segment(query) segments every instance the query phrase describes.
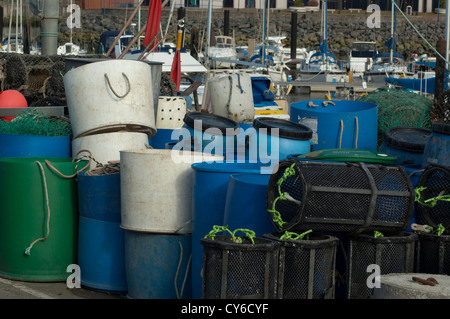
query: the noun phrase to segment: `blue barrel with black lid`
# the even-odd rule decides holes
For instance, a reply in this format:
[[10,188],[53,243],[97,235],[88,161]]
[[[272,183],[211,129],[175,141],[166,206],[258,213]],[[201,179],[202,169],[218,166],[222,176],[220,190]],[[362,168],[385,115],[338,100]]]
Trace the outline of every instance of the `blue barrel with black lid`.
[[312,145],[311,141],[313,133],[309,127],[289,120],[269,117],[259,117],[254,120],[253,125],[256,131],[254,135],[250,135],[249,148],[255,143],[255,136],[257,139],[258,151],[259,157],[266,157],[270,155],[272,158],[275,154],[272,152],[278,152],[279,160],[285,159],[292,154],[302,154],[310,152]]
[[225,117],[210,113],[200,112],[187,112],[184,118],[184,124],[179,134],[179,141],[183,141],[183,149],[201,152],[216,155],[223,155],[229,152],[234,152],[237,144],[237,136],[240,131],[240,126],[237,122]]
[[403,165],[422,164],[424,149],[431,132],[429,129],[418,127],[405,127],[399,126],[397,127],[392,127],[385,131],[383,138],[383,144],[381,145],[380,152],[388,154],[388,155],[397,157],[394,165]]
[[450,124],[434,122],[431,127],[431,134],[428,139],[425,146],[423,155],[422,168],[426,168],[430,164],[435,164],[447,166],[450,165]]

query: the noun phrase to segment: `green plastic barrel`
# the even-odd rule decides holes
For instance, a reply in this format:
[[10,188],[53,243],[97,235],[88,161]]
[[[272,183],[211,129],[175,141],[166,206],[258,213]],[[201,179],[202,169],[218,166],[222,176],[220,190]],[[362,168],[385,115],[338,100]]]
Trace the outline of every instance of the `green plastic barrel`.
[[71,264],[77,264],[78,201],[76,180],[74,174],[84,168],[88,162],[82,161],[78,163],[70,158],[31,158],[0,158],[0,276],[14,280],[44,282],[65,281],[72,272],[67,272],[67,267]]

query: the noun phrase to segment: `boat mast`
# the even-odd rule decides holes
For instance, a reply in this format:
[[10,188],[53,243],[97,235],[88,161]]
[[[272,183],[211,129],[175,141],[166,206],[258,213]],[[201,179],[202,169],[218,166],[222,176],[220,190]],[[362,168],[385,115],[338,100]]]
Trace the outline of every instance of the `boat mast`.
[[205,51],[207,66],[209,62],[209,50],[210,46],[211,28],[211,22],[212,8],[211,1],[213,0],[208,0],[208,10],[207,23],[207,27],[206,46]]
[[395,46],[395,37],[396,21],[395,17],[396,13],[396,6],[397,0],[393,0],[391,1],[395,3],[391,3],[392,8],[391,9],[391,34],[390,53],[390,63],[392,66],[393,62],[393,58]]

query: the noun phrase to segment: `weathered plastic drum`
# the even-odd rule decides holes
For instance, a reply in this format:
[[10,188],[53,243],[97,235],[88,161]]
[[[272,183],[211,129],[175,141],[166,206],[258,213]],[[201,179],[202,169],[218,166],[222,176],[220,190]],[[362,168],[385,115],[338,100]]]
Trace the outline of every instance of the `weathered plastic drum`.
[[[377,150],[377,127],[378,123],[377,110],[378,108],[376,104],[368,102],[345,100],[314,100],[310,101],[306,100],[290,104],[290,120],[296,123],[302,124],[311,128],[313,132],[313,150],[344,148],[352,148],[372,150]],[[325,107],[324,102],[331,102],[336,105],[328,104]]]
[[127,297],[135,299],[189,299],[191,296],[191,270],[190,266],[191,250],[191,235],[183,234],[157,234],[149,232],[140,232],[125,230],[125,265],[128,290]]
[[[249,141],[249,149],[251,149],[253,143],[257,143],[258,147],[258,153],[260,157],[264,157],[276,155],[272,152],[278,153],[279,160],[286,159],[289,154],[304,154],[311,151],[311,140],[313,133],[309,127],[288,120],[266,117],[254,119],[253,126],[256,131],[256,135],[251,135]],[[257,141],[253,140],[256,136]]]
[[167,143],[176,143],[178,140],[178,135],[179,129],[160,129],[158,128],[156,133],[149,141],[150,146],[154,149],[165,149]]
[[78,210],[78,202],[76,176],[77,170],[87,166],[87,161],[76,162],[69,158],[26,158],[6,158],[0,159],[0,201],[2,205],[0,212],[0,276],[16,280],[43,282],[65,281],[70,273],[66,271],[68,266],[77,262]]
[[257,237],[261,237],[266,233],[276,231],[267,212],[267,206],[266,202],[267,190],[270,175],[266,174],[262,175],[258,174],[234,174],[230,176],[226,198],[223,225],[227,226],[232,231],[239,228],[248,229],[254,231]]
[[180,131],[180,141],[183,141],[183,145],[197,152],[203,152],[209,154],[224,155],[230,150],[234,150],[236,147],[236,137],[240,130],[238,123],[232,120],[215,114],[199,112],[187,112],[183,122],[185,123]]
[[397,157],[395,165],[421,164],[423,160],[423,154],[426,142],[432,132],[428,129],[417,127],[393,127],[386,130],[386,131],[383,137],[383,143],[380,148],[380,152],[388,154],[388,155]]
[[156,132],[155,117],[155,109],[152,82],[152,68],[146,63],[139,61],[113,59],[106,61],[86,64],[68,71],[63,78],[74,138],[94,134],[124,130],[136,132],[145,132],[150,139]]
[[0,133],[0,158],[11,157],[56,157],[58,158],[71,157],[71,147],[70,136],[57,136],[53,137],[47,136],[12,134],[4,134]]
[[436,122],[432,124],[431,130],[431,134],[428,139],[426,143],[424,151],[423,156],[422,168],[426,168],[430,164],[435,164],[447,166],[450,165],[450,124],[440,123]]
[[120,226],[120,174],[89,175],[84,172],[77,173],[79,210],[78,261],[81,270],[81,284],[92,289],[112,293],[121,294],[127,292],[124,249],[124,231]]

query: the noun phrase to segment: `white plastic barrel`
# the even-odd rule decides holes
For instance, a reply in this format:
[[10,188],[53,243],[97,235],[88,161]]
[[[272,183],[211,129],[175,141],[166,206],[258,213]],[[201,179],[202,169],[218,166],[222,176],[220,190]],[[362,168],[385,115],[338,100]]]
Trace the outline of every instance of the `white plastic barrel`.
[[[109,133],[90,135],[76,138],[72,140],[72,154],[74,155],[80,152],[79,156],[85,155],[89,155],[93,157],[90,168],[95,168],[97,163],[106,164],[110,161],[115,161],[120,160],[120,151],[127,149],[147,149],[149,142],[148,135],[140,132],[114,132]],[[82,152],[84,150],[90,151],[88,153]]]
[[239,123],[250,123],[253,121],[255,112],[254,107],[251,76],[245,73],[233,73],[235,74],[218,75],[210,79],[207,84],[207,88],[209,91],[212,113],[229,118]]
[[191,167],[192,163],[207,161],[223,161],[223,157],[203,154],[198,152],[176,151],[165,149],[132,150],[124,150],[120,152],[121,177],[120,181],[121,193],[121,227],[127,230],[160,233],[176,233],[185,234],[192,233],[191,221],[192,217],[192,203],[193,171]]
[[152,137],[156,133],[155,120],[155,114],[152,83],[151,66],[141,61],[125,60],[112,60],[87,64],[68,71],[63,77],[68,107],[72,125],[73,137],[79,137],[94,134],[117,131],[123,129],[130,131],[147,133],[148,137]]

